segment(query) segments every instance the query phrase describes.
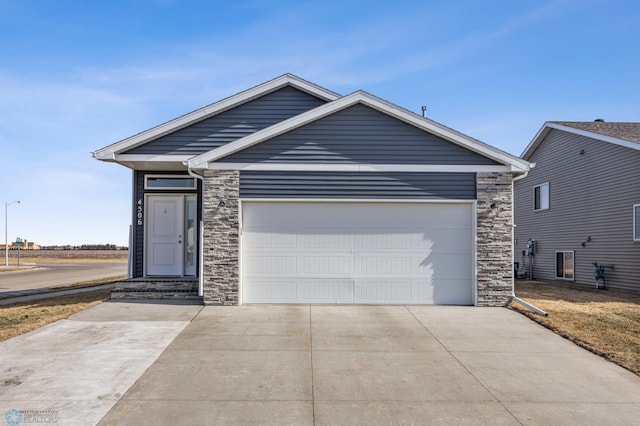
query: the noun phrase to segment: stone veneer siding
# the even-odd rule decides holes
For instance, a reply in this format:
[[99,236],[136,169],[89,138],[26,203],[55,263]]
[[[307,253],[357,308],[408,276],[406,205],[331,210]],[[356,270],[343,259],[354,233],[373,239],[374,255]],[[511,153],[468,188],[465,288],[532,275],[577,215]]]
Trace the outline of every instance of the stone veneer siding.
[[[512,211],[513,207],[512,192],[513,178],[510,173],[477,173],[477,306],[504,306],[509,303],[513,284],[513,220]],[[495,209],[490,207],[495,202]]]
[[[204,176],[203,195],[203,212],[204,230],[203,247],[204,251],[203,262],[204,281],[203,286],[203,300],[205,305],[238,305],[239,271],[239,171],[207,171]],[[220,205],[223,200],[225,205]]]
[[[239,271],[239,171],[218,171],[205,173],[203,194],[204,212],[204,294],[203,298],[205,305],[238,305]],[[477,173],[477,306],[504,306],[509,303],[513,285],[512,196],[512,175],[508,173]],[[225,206],[220,206],[220,201],[224,201]],[[495,203],[495,208],[490,207]]]

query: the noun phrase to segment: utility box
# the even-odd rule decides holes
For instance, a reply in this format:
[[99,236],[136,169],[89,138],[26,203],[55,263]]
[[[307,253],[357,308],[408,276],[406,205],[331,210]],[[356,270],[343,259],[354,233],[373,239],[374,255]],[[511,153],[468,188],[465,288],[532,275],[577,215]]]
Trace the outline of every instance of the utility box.
[[534,256],[536,252],[536,240],[530,239],[527,242],[526,247],[527,255],[529,255]]

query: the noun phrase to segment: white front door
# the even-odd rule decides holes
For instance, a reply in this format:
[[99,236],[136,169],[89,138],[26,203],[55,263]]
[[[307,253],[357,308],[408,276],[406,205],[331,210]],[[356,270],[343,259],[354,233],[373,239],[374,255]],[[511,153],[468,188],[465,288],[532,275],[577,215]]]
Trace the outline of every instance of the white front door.
[[183,260],[184,252],[183,246],[184,236],[184,195],[149,195],[147,199],[146,244],[145,256],[146,260],[146,276],[182,276],[184,272],[184,264]]

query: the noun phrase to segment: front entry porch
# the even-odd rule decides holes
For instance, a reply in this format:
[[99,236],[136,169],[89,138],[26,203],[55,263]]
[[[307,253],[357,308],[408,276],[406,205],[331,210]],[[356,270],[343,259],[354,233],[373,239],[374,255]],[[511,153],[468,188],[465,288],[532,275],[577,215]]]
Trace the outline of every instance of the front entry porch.
[[198,293],[199,287],[198,278],[186,277],[184,278],[137,278],[124,280],[117,282],[115,287],[111,293],[111,300],[183,300],[202,301],[202,297]]

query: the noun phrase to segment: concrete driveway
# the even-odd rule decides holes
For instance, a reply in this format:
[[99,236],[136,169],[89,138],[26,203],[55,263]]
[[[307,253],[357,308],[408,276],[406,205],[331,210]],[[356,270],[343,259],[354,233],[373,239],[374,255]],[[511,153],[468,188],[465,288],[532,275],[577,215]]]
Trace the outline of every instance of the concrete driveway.
[[[0,344],[4,386],[0,386],[0,407],[37,410],[56,410],[64,424],[128,424],[382,424],[634,424],[640,416],[640,378],[578,347],[515,312],[500,308],[388,306],[266,306],[210,307],[106,303],[28,335],[29,346],[15,345],[25,336]],[[66,341],[72,342],[67,367],[57,355]],[[90,366],[90,376],[83,380],[65,371],[73,366],[76,372]],[[58,345],[41,334],[48,328],[58,332]],[[60,363],[53,371],[44,360],[48,355]],[[75,344],[92,335],[95,343]],[[15,351],[7,360],[7,349]],[[33,351],[40,352],[38,364]],[[25,357],[16,362],[12,356]]]

